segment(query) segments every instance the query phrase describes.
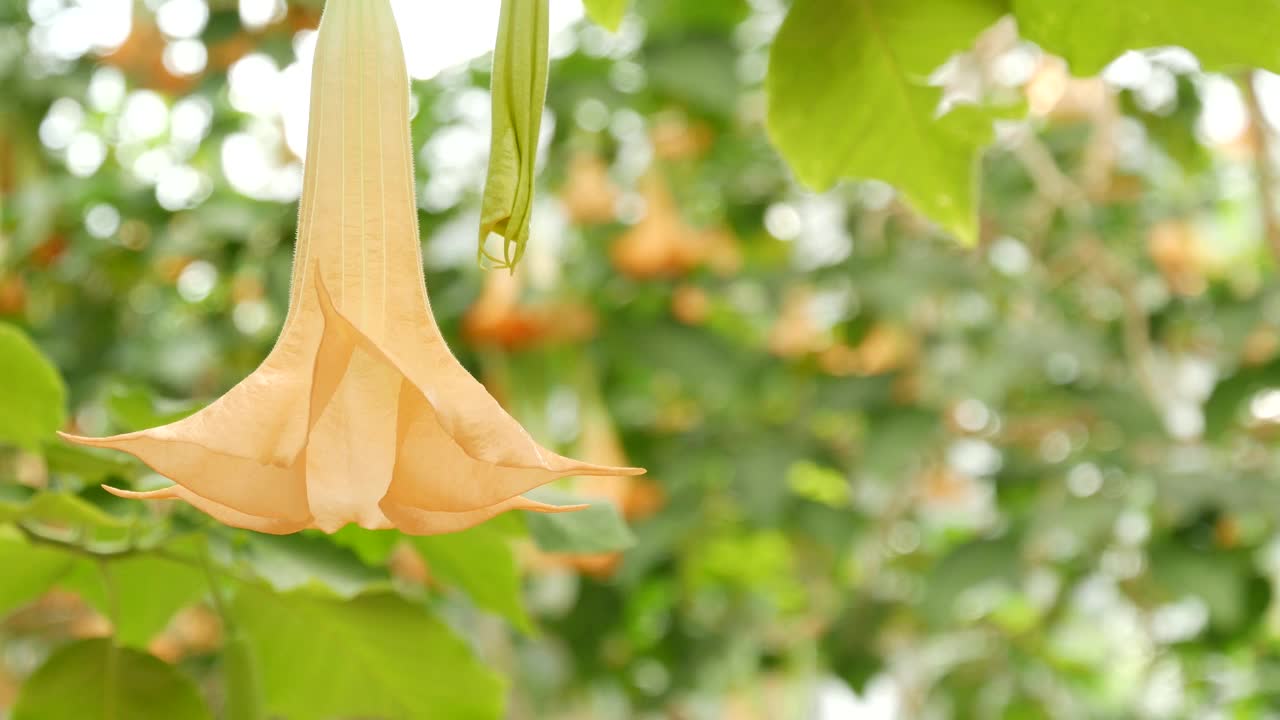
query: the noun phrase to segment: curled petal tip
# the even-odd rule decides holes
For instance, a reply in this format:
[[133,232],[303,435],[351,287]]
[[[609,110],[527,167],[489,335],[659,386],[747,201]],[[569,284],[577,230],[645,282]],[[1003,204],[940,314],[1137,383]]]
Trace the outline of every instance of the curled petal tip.
[[133,491],[117,488],[106,484],[102,484],[102,488],[113,495],[127,499],[152,499],[159,500],[178,499],[179,497],[173,486],[150,491]]

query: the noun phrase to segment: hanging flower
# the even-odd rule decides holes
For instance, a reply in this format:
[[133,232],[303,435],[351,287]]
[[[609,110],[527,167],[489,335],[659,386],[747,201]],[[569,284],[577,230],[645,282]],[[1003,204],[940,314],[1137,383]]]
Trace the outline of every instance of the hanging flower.
[[584,506],[551,506],[522,497],[522,493],[566,475],[637,475],[643,470],[581,463],[541,447],[453,357],[436,325],[425,290],[418,231],[408,117],[408,80],[402,49],[388,0],[330,0],[320,25],[314,67],[307,157],[289,309],[278,343],[257,370],[201,412],[166,426],[105,438],[65,437],[72,442],[127,451],[177,484],[151,492],[109,491],[126,498],[181,499],[228,525],[279,534],[315,527],[330,533],[351,522],[370,529],[397,528],[414,535],[459,531],[512,508],[554,513]]

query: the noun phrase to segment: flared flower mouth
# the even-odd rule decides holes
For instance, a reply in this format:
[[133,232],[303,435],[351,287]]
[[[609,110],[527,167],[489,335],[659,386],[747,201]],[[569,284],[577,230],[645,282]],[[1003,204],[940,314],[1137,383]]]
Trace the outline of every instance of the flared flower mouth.
[[71,442],[128,451],[176,484],[150,493],[107,488],[127,499],[181,499],[228,525],[271,533],[288,533],[312,527],[331,532],[351,522],[370,529],[397,528],[414,535],[458,531],[513,508],[556,513],[585,506],[551,506],[523,497],[528,490],[568,475],[635,475],[644,470],[577,462],[539,445],[454,358],[438,329],[426,293],[419,241],[408,117],[408,79],[401,45],[388,0],[328,0],[317,38],[305,175],[289,310],[278,343],[257,370],[203,410],[173,424],[107,438],[63,437]]

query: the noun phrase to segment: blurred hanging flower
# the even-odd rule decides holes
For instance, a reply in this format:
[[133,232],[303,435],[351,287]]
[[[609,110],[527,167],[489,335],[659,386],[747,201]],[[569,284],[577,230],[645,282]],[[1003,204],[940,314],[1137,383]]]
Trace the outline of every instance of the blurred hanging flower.
[[597,324],[595,315],[590,307],[580,302],[562,301],[527,303],[521,300],[521,291],[525,272],[519,268],[510,273],[490,273],[486,275],[481,294],[462,317],[462,334],[471,343],[478,346],[496,346],[508,350],[521,350],[548,343],[563,342],[577,342],[590,337],[595,333]]
[[684,220],[665,182],[659,174],[652,172],[641,178],[640,193],[644,200],[645,213],[638,222],[614,241],[610,251],[614,266],[622,273],[637,279],[648,279],[683,275],[699,265],[705,259],[705,249],[702,236]]
[[[650,478],[600,476],[581,479],[575,483],[574,491],[583,497],[597,499],[613,504],[629,522],[642,520],[653,515],[665,506],[667,499],[661,487]],[[595,392],[587,392],[578,451],[580,455],[597,462],[610,464],[629,462],[612,421]],[[608,578],[616,571],[622,560],[622,552],[612,552],[583,554],[545,553],[531,546],[527,553],[529,563],[534,569],[549,570],[568,568],[600,578]]]
[[587,225],[611,222],[616,218],[616,209],[619,197],[619,190],[608,174],[608,167],[602,158],[590,151],[580,151],[571,158],[565,185],[562,190],[561,199],[571,220],[576,224]]
[[259,369],[201,412],[166,426],[107,438],[66,437],[73,442],[128,451],[178,484],[151,492],[110,491],[126,498],[181,499],[227,524],[269,533],[288,533],[311,527],[332,532],[352,521],[366,528],[398,528],[413,535],[458,531],[512,508],[550,512],[581,508],[549,506],[520,496],[525,491],[567,475],[635,475],[643,470],[582,463],[556,454],[539,445],[451,355],[432,316],[422,273],[408,121],[408,81],[403,53],[388,0],[330,0],[319,29],[313,78],[309,141],[289,310],[280,339]]

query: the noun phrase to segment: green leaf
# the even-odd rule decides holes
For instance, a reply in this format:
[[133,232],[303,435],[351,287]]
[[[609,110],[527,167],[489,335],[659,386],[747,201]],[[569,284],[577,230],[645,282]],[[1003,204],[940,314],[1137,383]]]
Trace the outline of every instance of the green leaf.
[[736,111],[740,89],[738,65],[739,51],[727,41],[699,38],[670,43],[649,50],[644,59],[644,67],[654,91],[670,96],[672,100],[688,105],[691,109],[711,114],[729,115]]
[[928,76],[954,53],[970,46],[980,32],[1000,18],[1005,5],[998,0],[844,0],[834,3],[821,0],[796,0],[775,39],[767,74],[768,129],[774,142],[801,181],[822,190],[843,178],[876,178],[897,187],[915,208],[971,245],[976,239],[976,186],[979,151],[991,139],[991,114],[973,107],[959,107],[941,118],[935,117],[941,93],[926,84]]
[[[564,553],[603,553],[624,550],[634,545],[634,536],[615,506],[609,502],[594,501],[587,509],[571,512],[546,514],[540,513],[525,513],[529,531],[539,548],[547,552]],[[581,502],[582,498],[546,488],[529,493],[530,497],[552,504],[567,505]]]
[[12,529],[4,528],[0,530],[0,568],[4,568],[3,580],[0,584],[0,617],[40,596],[62,576],[68,572],[76,561],[74,557],[56,550],[30,545]]
[[113,648],[108,640],[95,639],[78,642],[62,648],[32,675],[21,688],[12,716],[13,720],[167,720],[206,720],[212,717],[193,682],[173,667],[148,654],[124,648]]
[[337,545],[350,549],[367,565],[376,567],[386,564],[403,536],[398,532],[379,530],[369,530],[353,524],[345,526],[329,536],[329,540]]
[[138,466],[135,460],[118,452],[84,447],[61,442],[53,442],[44,446],[43,451],[46,463],[51,473],[65,473],[74,475],[88,483],[101,483],[110,478],[127,476]]
[[921,603],[921,612],[935,624],[945,625],[957,622],[957,600],[962,600],[966,592],[981,586],[1013,591],[1019,586],[1020,577],[1018,544],[1012,537],[996,540],[976,541],[959,546],[935,565],[926,578],[924,598]]
[[1247,563],[1240,561],[1239,557],[1223,552],[1207,552],[1168,542],[1151,548],[1151,576],[1167,601],[1175,601],[1189,597],[1196,597],[1203,601],[1209,613],[1210,627],[1225,633],[1234,632],[1250,620],[1248,585],[1251,574]]
[[194,413],[204,406],[201,402],[167,402],[163,408],[145,387],[138,385],[117,384],[111,388],[105,405],[113,421],[126,431],[131,431],[164,425],[180,420]]
[[[492,121],[489,164],[482,202],[478,253],[500,267],[512,269],[522,256],[528,238],[533,196],[536,153],[546,92],[548,68],[548,0],[503,0],[494,54],[491,84]],[[505,237],[502,258],[490,255],[484,247],[491,232]]]
[[[207,590],[207,582],[202,572],[185,564],[150,555],[138,555],[110,561],[108,570],[121,611],[116,622],[115,637],[117,644],[144,649],[151,639],[161,632],[177,612],[199,600]],[[112,603],[101,570],[93,563],[81,563],[60,584],[74,591],[106,616],[112,616]]]
[[0,323],[0,443],[10,443],[33,450],[50,437],[63,424],[66,390],[56,369],[24,333],[10,325]]
[[427,564],[433,577],[463,590],[477,606],[493,611],[508,619],[515,627],[528,631],[530,624],[522,603],[522,590],[519,572],[508,536],[489,524],[485,523],[461,532],[442,535],[415,537],[412,542]]
[[1280,3],[1275,0],[1225,0],[1209,3],[1198,0],[1131,0],[1125,3],[1106,0],[1081,0],[1067,4],[1056,0],[1013,0],[1014,13],[1022,35],[1067,60],[1074,72],[1083,75],[1094,75],[1125,51],[1165,46],[1180,46],[1194,53],[1208,72],[1247,67],[1260,67],[1280,72],[1280,43],[1276,42],[1275,28],[1280,24]]
[[832,507],[843,507],[848,505],[850,492],[849,480],[839,471],[806,460],[793,463],[788,470],[786,477],[788,487],[796,494],[809,500]]
[[363,595],[346,602],[296,593],[281,596],[245,585],[237,595],[232,612],[258,657],[268,712],[295,720],[341,717],[447,718],[459,720],[487,720],[501,717],[503,690],[499,677],[479,664],[464,643],[424,608],[391,593]]
[[382,584],[389,584],[389,577],[384,571],[372,568],[362,562],[352,550],[334,543],[327,536],[311,532],[286,536],[252,535],[248,549],[249,563],[257,575],[279,591],[288,591],[303,588],[310,588],[344,597],[351,597]]
[[628,0],[584,0],[584,6],[587,14],[592,21],[611,31],[616,32],[627,9]]
[[1246,417],[1245,407],[1248,400],[1256,393],[1273,385],[1275,378],[1280,377],[1280,358],[1261,366],[1241,369],[1219,381],[1205,404],[1205,437],[1210,440],[1219,441],[1230,431],[1241,423],[1242,418]]

